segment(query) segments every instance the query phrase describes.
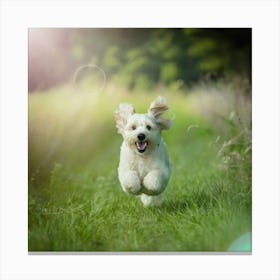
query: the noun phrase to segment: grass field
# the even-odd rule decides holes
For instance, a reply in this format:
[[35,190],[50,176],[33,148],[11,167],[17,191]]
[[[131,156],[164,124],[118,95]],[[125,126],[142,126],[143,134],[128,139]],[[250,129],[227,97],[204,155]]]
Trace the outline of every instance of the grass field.
[[[141,251],[226,251],[234,240],[251,229],[251,104],[242,85],[235,85],[232,81],[213,84],[202,84],[188,91],[181,92],[176,90],[158,89],[154,93],[142,92],[128,92],[108,83],[104,91],[97,90],[87,94],[75,92],[73,88],[61,87],[47,92],[29,93],[29,144],[28,243],[29,251]],[[170,130],[163,133],[173,165],[172,176],[165,194],[162,207],[145,208],[137,197],[128,195],[121,190],[117,177],[117,170],[121,137],[116,131],[113,112],[120,102],[130,102],[135,104],[136,111],[145,112],[151,101],[158,95],[165,95],[169,101],[172,112],[168,115],[174,119],[174,125]]]

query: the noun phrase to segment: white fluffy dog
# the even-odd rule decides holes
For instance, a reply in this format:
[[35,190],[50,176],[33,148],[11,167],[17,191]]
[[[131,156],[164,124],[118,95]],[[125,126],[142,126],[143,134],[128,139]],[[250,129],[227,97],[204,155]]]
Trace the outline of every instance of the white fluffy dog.
[[115,112],[116,126],[119,132],[123,137],[123,142],[121,147],[120,160],[118,170],[118,175],[121,186],[124,191],[131,194],[140,196],[141,200],[145,206],[152,205],[160,205],[162,201],[162,193],[165,189],[169,180],[171,172],[171,163],[169,159],[165,143],[161,135],[161,130],[165,129],[169,129],[171,125],[171,121],[162,117],[162,114],[169,109],[167,101],[164,97],[159,96],[156,100],[152,102],[147,114],[136,114],[134,108],[131,104],[123,103],[119,105],[119,107]]

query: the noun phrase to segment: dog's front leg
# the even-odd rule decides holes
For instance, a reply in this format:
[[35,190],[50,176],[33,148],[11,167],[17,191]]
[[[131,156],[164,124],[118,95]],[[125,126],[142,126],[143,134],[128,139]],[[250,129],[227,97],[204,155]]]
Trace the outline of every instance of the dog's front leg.
[[140,194],[141,187],[141,183],[139,178],[137,172],[132,170],[125,170],[127,171],[121,170],[123,171],[119,171],[119,178],[122,188],[124,191],[134,195],[136,195]]
[[146,194],[149,195],[158,195],[164,191],[167,185],[169,178],[169,172],[163,172],[163,170],[152,170],[144,177],[143,184],[144,187],[142,191]]

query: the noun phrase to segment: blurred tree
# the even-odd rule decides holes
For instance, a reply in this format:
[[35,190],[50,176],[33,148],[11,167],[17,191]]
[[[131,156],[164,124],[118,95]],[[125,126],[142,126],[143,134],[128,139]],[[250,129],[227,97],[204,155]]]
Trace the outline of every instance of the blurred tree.
[[190,56],[196,58],[198,62],[198,70],[202,73],[213,72],[233,74],[236,73],[250,77],[251,75],[251,29],[247,28],[205,28],[201,29],[185,29],[184,32],[190,40],[191,45],[188,51]]
[[215,73],[219,76],[239,74],[251,78],[251,29],[247,28],[193,28],[189,29],[175,28],[105,28],[92,29],[88,28],[78,29],[29,29],[29,90],[43,89],[68,81],[79,66],[87,64],[96,64],[103,68],[108,78],[132,88],[149,88],[160,82],[168,85],[178,82],[188,84],[195,82],[208,73]]

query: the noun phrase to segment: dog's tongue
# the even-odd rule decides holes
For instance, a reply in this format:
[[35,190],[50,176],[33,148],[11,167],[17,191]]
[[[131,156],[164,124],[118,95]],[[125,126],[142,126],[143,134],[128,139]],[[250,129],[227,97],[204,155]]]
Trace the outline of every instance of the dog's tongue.
[[140,150],[144,150],[146,148],[147,144],[147,142],[137,142],[136,145],[137,143],[137,148]]

